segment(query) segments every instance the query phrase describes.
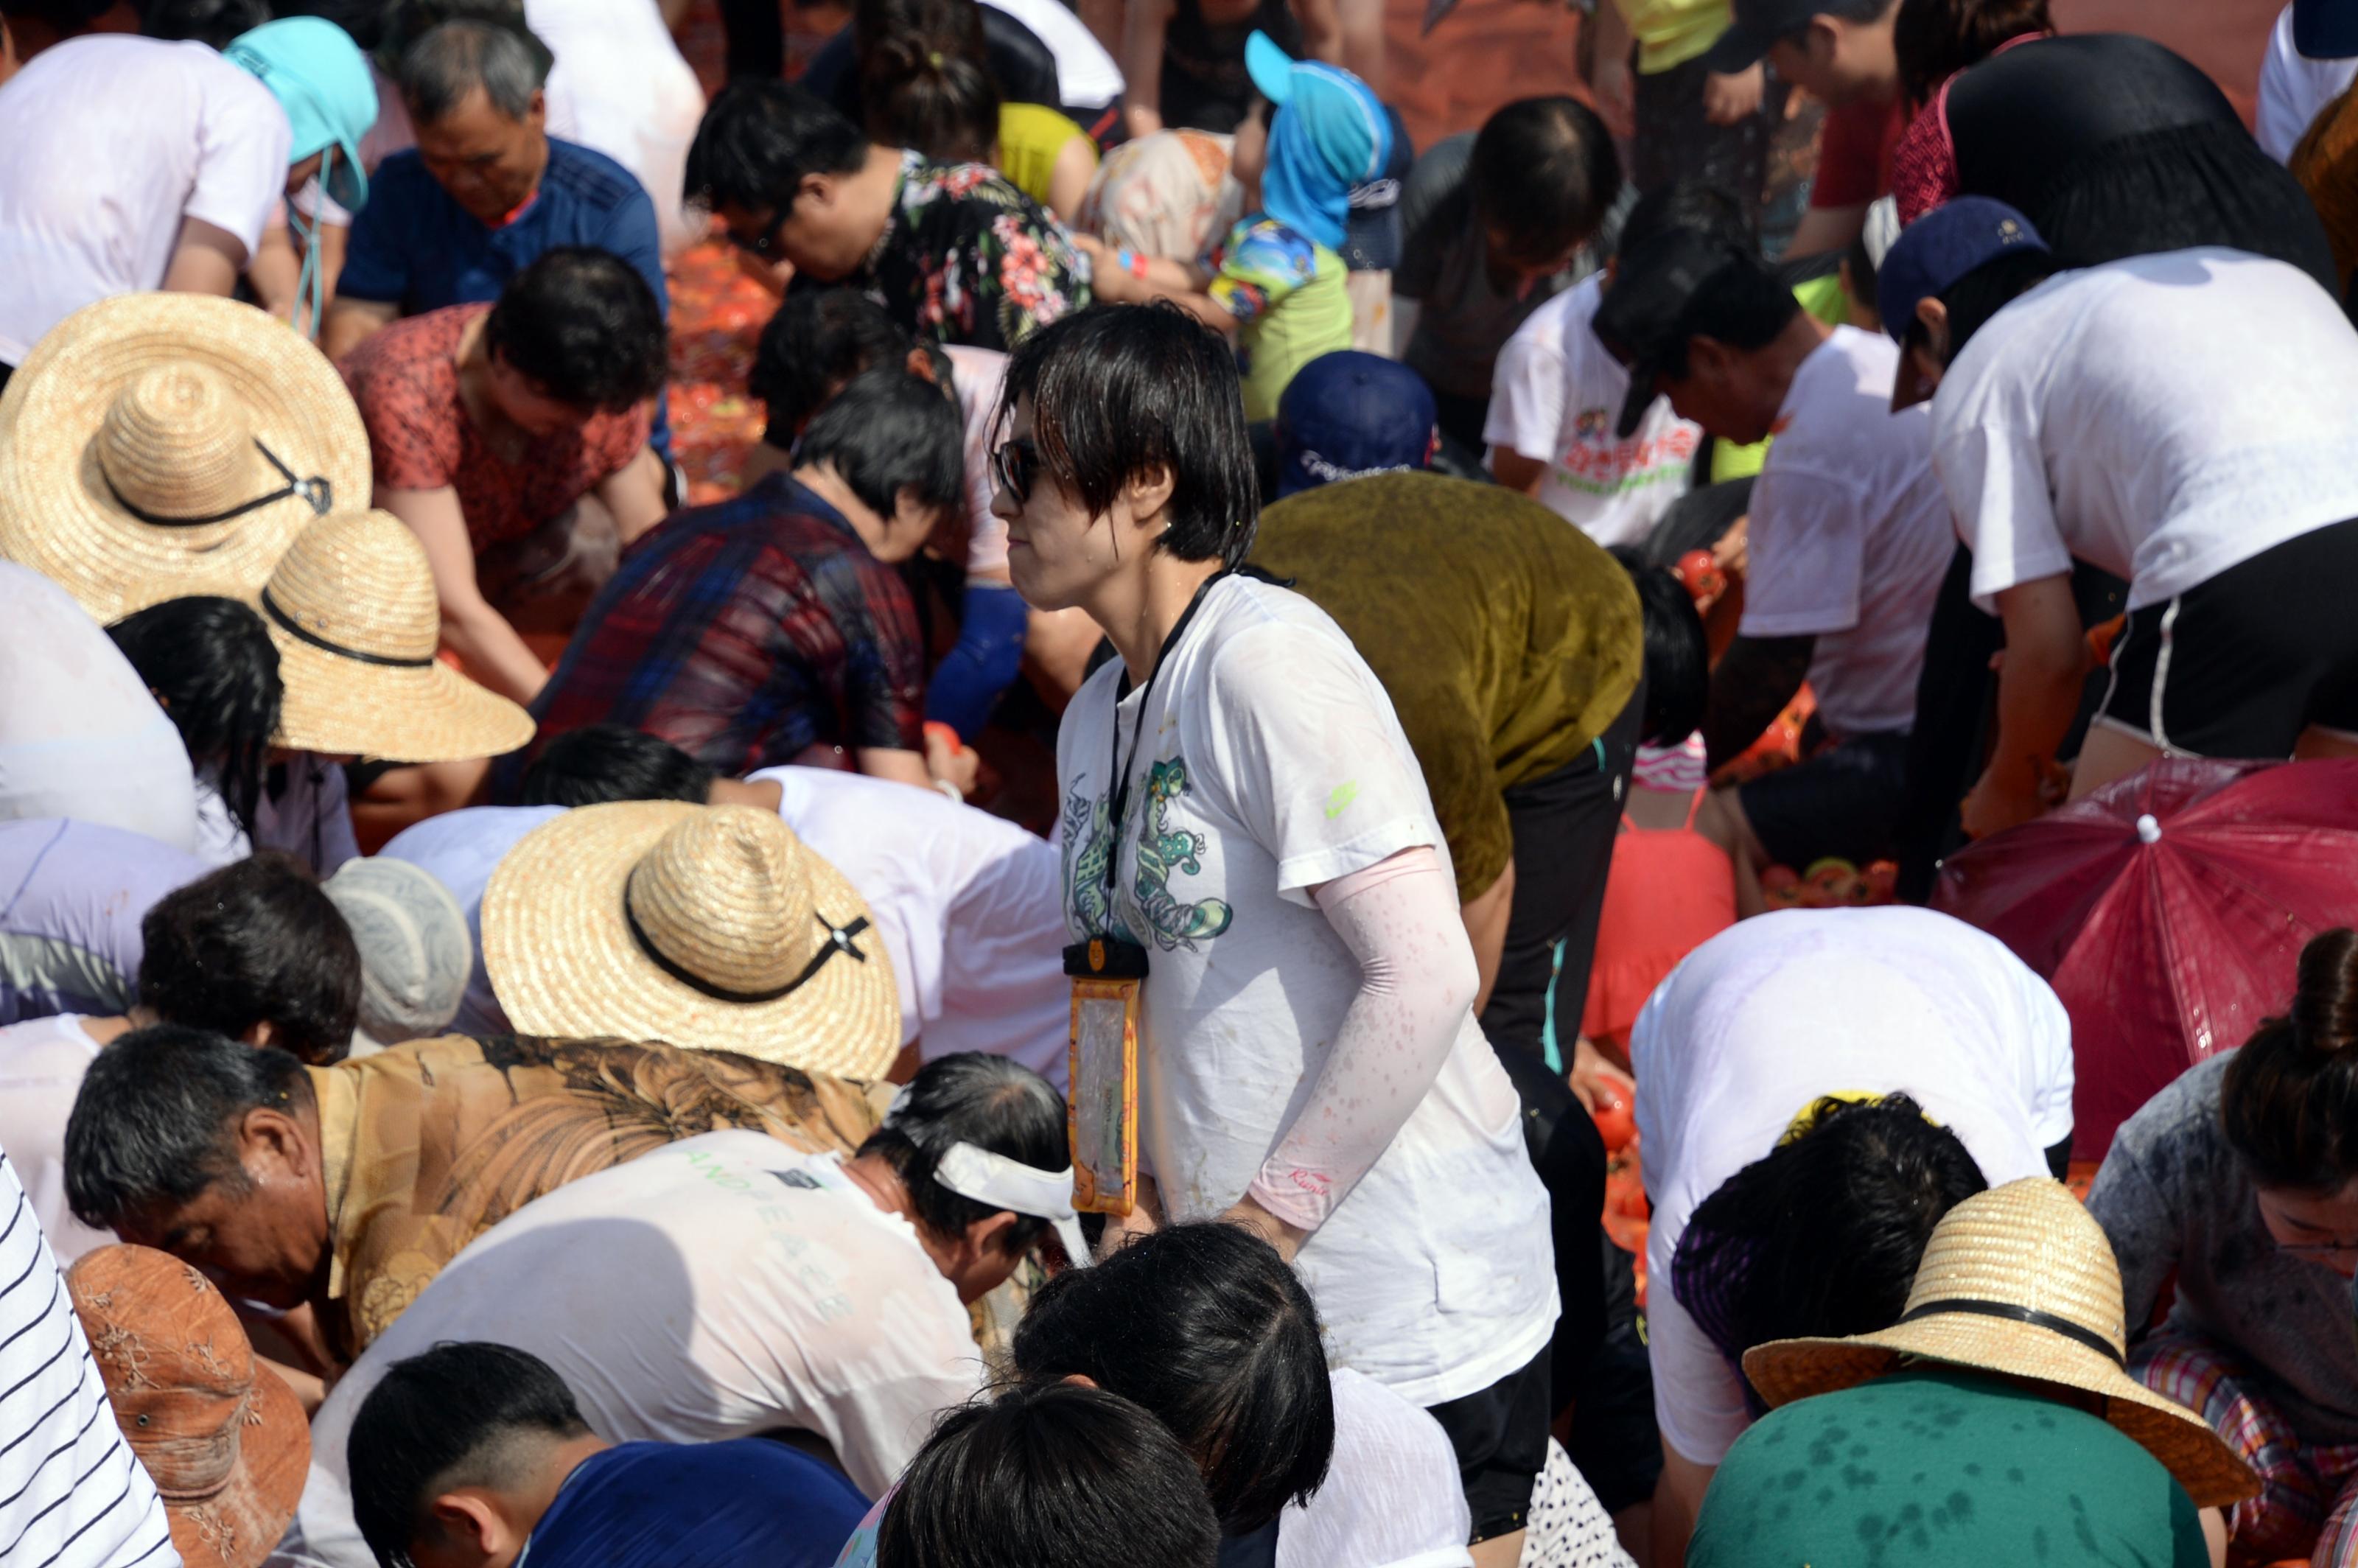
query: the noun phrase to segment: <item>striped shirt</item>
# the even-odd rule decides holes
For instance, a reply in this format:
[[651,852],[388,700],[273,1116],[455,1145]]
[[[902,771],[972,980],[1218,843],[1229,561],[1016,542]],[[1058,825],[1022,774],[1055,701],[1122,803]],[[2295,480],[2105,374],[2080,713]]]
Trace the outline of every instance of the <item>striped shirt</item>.
[[155,1487],[122,1438],[67,1289],[13,1166],[0,1151],[0,1561],[14,1568],[179,1568],[181,1561],[169,1538],[167,1518]]

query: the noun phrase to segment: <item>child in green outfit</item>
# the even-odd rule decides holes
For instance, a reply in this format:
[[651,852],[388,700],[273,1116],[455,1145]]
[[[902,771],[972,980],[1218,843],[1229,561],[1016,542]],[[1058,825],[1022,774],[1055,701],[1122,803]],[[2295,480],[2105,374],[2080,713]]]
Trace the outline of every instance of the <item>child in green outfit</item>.
[[1255,33],[1247,45],[1247,64],[1260,98],[1237,133],[1230,168],[1247,192],[1247,215],[1195,265],[1141,256],[1085,238],[1076,242],[1092,255],[1095,297],[1114,303],[1168,297],[1237,340],[1246,417],[1255,421],[1274,419],[1279,398],[1298,370],[1316,357],[1351,347],[1352,316],[1340,247],[1354,189],[1382,176],[1392,130],[1381,105],[1359,79],[1333,66],[1291,60],[1264,34]]

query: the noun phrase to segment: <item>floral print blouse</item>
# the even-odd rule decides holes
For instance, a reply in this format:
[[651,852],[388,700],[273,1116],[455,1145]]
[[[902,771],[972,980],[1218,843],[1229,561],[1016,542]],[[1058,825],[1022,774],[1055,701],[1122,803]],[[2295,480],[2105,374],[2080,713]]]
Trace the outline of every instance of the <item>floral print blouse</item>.
[[1090,303],[1088,266],[1057,221],[996,171],[983,165],[935,163],[905,151],[891,219],[855,282],[904,328],[940,342],[1007,351],[1037,329]]

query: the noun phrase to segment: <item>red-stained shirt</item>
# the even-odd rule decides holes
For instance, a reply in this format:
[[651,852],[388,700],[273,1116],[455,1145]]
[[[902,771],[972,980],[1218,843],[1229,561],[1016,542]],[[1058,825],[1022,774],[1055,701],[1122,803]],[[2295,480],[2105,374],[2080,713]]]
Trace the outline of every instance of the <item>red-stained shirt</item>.
[[626,466],[647,443],[651,416],[645,404],[623,414],[597,413],[579,427],[536,438],[513,461],[495,451],[466,410],[460,395],[458,348],[466,329],[492,308],[487,303],[452,306],[395,322],[367,339],[339,363],[370,437],[376,485],[406,491],[454,487],[475,549],[523,536],[549,522],[603,481]]
[[1909,119],[1903,103],[1882,105],[1862,101],[1830,108],[1823,119],[1818,165],[1809,201],[1812,209],[1833,209],[1866,205],[1892,189],[1892,155]]

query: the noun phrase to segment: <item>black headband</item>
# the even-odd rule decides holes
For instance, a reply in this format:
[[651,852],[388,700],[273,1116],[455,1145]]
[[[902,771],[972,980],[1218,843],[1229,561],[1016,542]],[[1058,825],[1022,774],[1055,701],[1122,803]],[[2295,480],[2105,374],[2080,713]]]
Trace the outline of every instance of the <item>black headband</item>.
[[1947,1298],[1930,1302],[1909,1311],[1898,1320],[1901,1325],[1933,1315],[1955,1313],[1975,1314],[2030,1325],[2051,1331],[2097,1352],[2125,1372],[2125,1354],[2103,1336],[2081,1325],[2057,1315],[2007,1303],[1973,1298]]
[[739,992],[721,988],[683,968],[655,946],[630,909],[626,881],[622,906],[628,930],[636,945],[664,973],[696,990],[716,1000],[741,1005],[760,1004],[784,998],[812,979],[839,952],[863,963],[868,956],[850,940],[871,925],[865,914],[838,928],[814,909],[813,915],[829,933],[827,941],[795,977],[777,988],[757,992]]
[[402,668],[421,668],[435,664],[434,656],[401,657],[375,654],[350,647],[327,639],[301,625],[278,605],[265,586],[260,597],[261,609],[281,628],[302,642],[341,657],[377,665]]
[[100,460],[100,473],[115,503],[135,519],[153,525],[168,527],[196,527],[224,522],[292,496],[301,495],[312,508],[315,515],[323,515],[333,507],[332,483],[321,475],[299,480],[292,470],[256,438],[254,445],[287,481],[278,489],[214,514],[190,517],[168,516],[146,512],[124,498]]

